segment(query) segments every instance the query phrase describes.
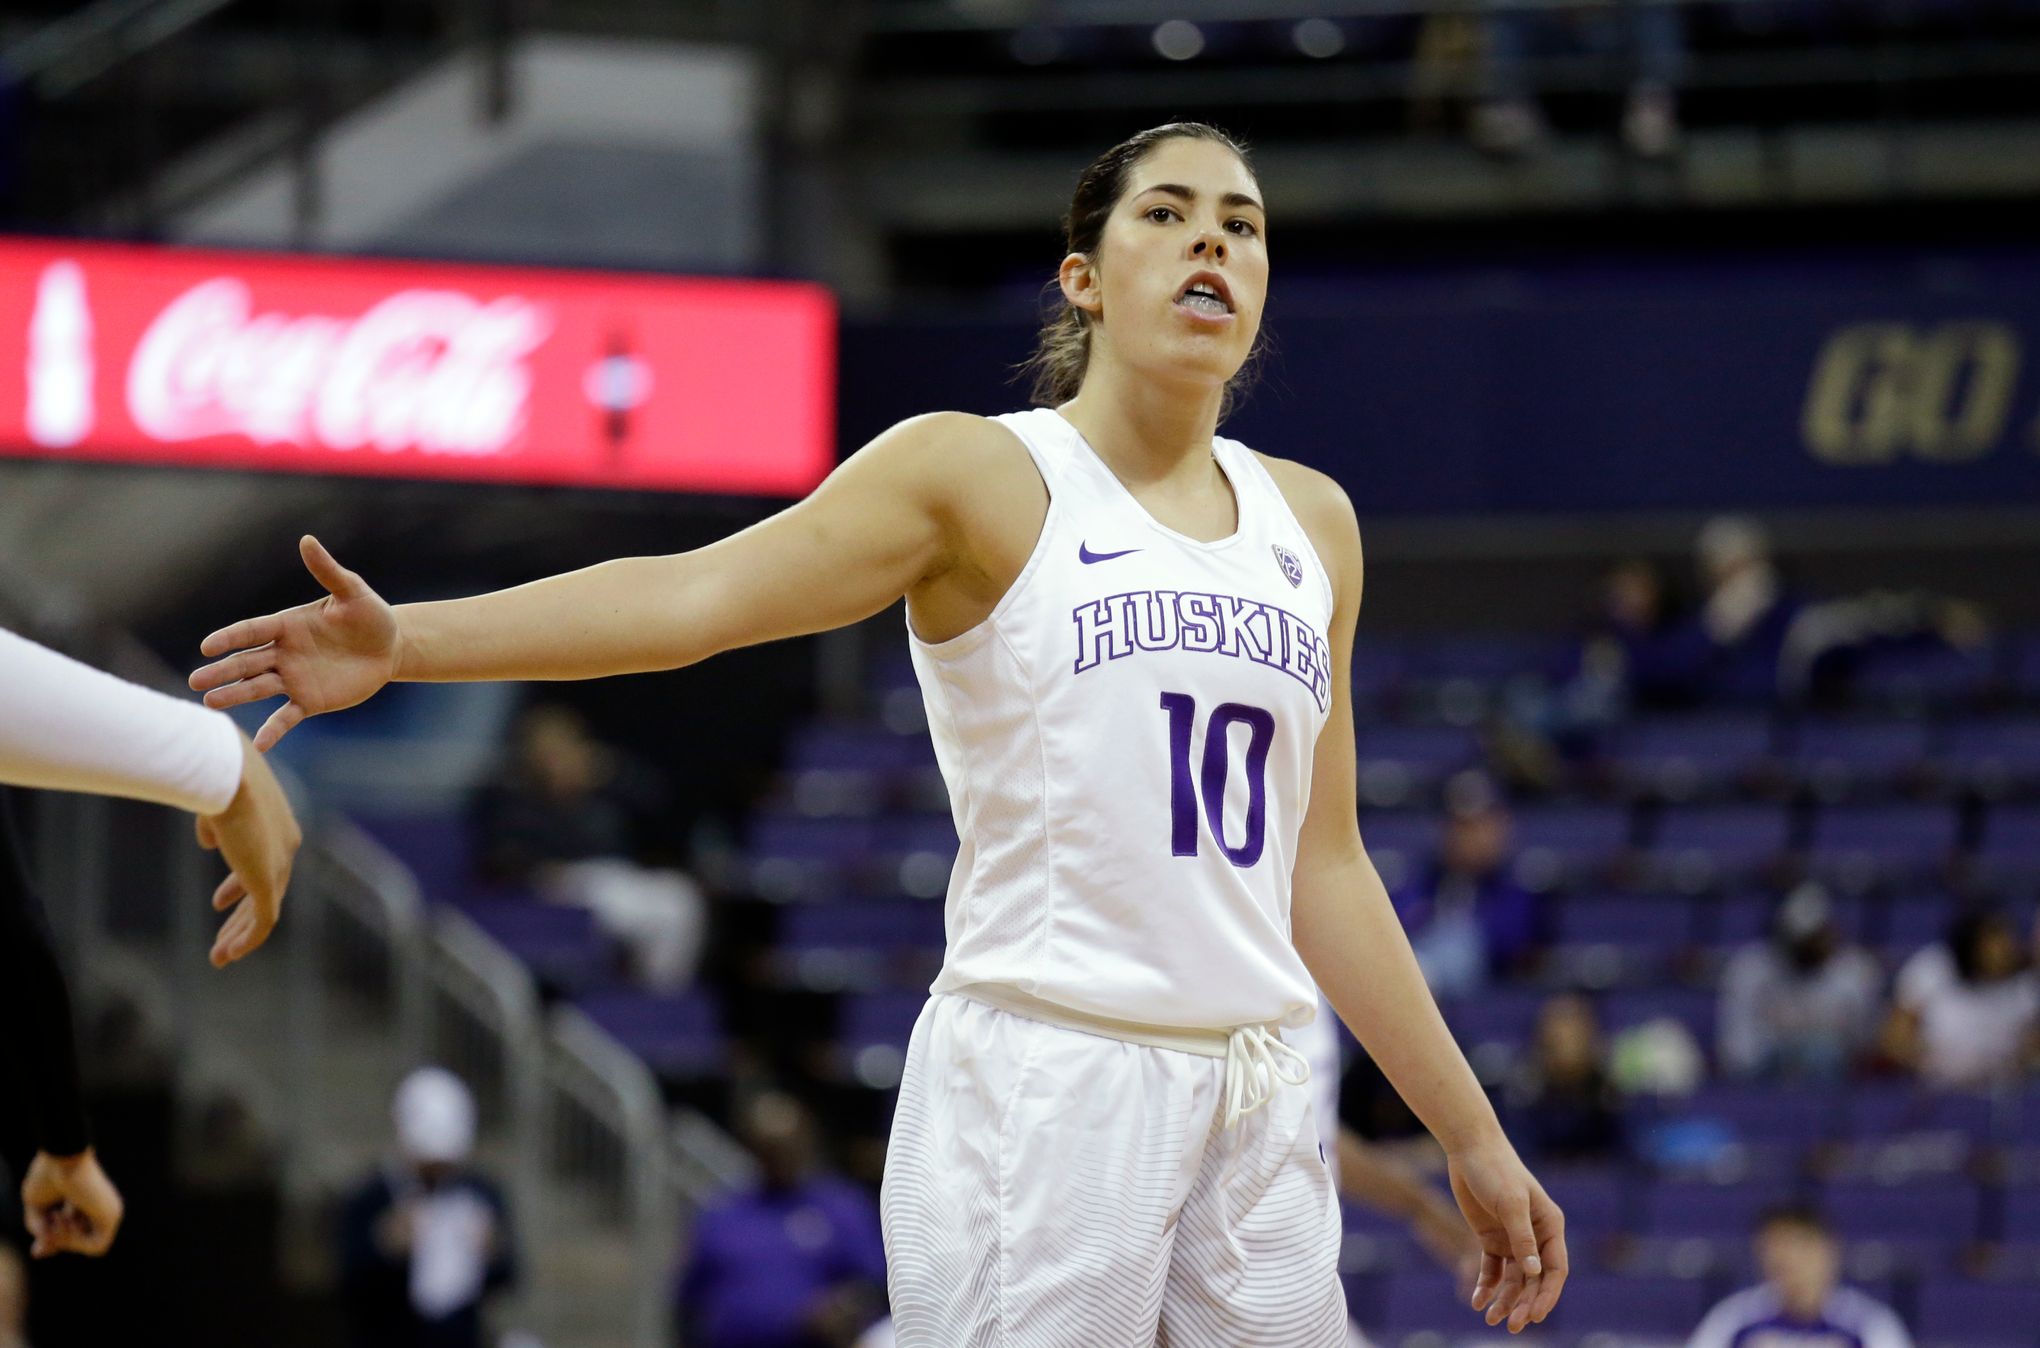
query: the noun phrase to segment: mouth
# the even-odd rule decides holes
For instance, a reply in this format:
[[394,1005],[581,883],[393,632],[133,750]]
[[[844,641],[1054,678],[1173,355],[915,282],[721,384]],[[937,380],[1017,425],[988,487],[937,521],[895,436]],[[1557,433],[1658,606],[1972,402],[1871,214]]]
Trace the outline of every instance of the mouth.
[[1220,274],[1209,271],[1202,271],[1189,277],[1175,300],[1176,307],[1198,317],[1214,321],[1225,321],[1234,315],[1234,305],[1228,284]]

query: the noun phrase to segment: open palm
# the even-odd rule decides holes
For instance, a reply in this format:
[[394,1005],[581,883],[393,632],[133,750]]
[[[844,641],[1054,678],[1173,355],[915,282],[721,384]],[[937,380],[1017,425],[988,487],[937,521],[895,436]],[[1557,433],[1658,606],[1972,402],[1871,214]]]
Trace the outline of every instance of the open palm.
[[283,695],[288,700],[267,719],[254,737],[255,748],[266,751],[306,717],[352,707],[367,699],[393,678],[398,664],[398,627],[393,609],[356,574],[340,566],[314,537],[307,535],[299,541],[304,564],[328,594],[318,600],[266,616],[240,621],[210,634],[201,645],[202,654],[215,659],[190,675],[190,688],[203,694],[206,705],[222,709]]

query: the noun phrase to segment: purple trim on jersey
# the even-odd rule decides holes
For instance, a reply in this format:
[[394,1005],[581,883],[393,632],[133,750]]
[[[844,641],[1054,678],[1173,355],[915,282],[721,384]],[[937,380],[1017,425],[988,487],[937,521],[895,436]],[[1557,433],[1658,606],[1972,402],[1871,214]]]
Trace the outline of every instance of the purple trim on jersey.
[[1865,1348],[1865,1341],[1861,1336],[1822,1316],[1811,1322],[1797,1321],[1781,1312],[1773,1314],[1738,1329],[1730,1340],[1730,1348]]
[[1304,619],[1276,605],[1226,594],[1161,590],[1140,590],[1111,595],[1071,609],[1077,647],[1072,673],[1077,674],[1136,653],[1179,649],[1214,653],[1245,659],[1281,671],[1308,689],[1321,712],[1329,708],[1331,657],[1326,639]]

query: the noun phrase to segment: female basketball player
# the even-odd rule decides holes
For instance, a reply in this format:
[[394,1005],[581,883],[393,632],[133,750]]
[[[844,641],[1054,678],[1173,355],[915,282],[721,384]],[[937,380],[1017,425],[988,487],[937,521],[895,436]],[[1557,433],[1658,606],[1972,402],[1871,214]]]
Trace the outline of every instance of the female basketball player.
[[325,598],[213,633],[192,683],[215,707],[286,696],[257,738],[265,748],[307,716],[354,706],[392,680],[568,679],[681,667],[726,649],[860,621],[905,595],[912,652],[962,841],[947,905],[948,957],[911,1042],[882,1194],[893,1306],[901,1345],[1331,1347],[1345,1343],[1337,1216],[1297,1055],[1275,1033],[1314,1014],[1313,977],[1447,1151],[1453,1193],[1484,1250],[1474,1305],[1515,1332],[1551,1311],[1567,1272],[1561,1214],[1514,1153],[1434,1006],[1357,831],[1348,662],[1362,592],[1362,554],[1352,505],[1330,478],[1215,436],[1233,380],[1253,352],[1267,290],[1266,210],[1245,153],[1210,127],[1176,123],[1135,136],[1090,166],[1075,193],[1059,280],[1066,307],[1044,336],[1037,410],[990,419],[943,412],[903,421],[857,452],[803,503],[724,541],[685,555],[624,559],[476,598],[392,607],[307,537],[300,549]]

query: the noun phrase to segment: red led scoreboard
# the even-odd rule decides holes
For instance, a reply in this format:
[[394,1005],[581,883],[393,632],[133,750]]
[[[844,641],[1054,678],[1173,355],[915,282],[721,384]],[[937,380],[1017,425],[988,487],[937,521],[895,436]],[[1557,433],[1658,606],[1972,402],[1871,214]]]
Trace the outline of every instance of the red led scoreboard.
[[0,239],[0,454],[186,466],[770,495],[802,495],[822,478],[834,460],[835,308],[826,290],[803,284],[358,260]]

